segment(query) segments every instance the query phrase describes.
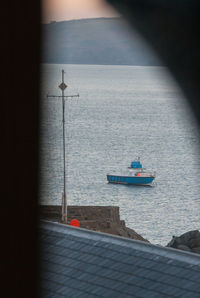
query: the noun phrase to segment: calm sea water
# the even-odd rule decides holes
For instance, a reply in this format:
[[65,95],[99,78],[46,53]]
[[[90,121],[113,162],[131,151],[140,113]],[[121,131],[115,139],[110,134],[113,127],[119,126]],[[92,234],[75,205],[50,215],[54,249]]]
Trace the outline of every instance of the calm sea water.
[[[67,187],[68,204],[75,205],[86,205],[119,206],[121,219],[126,220],[126,225],[134,230],[153,243],[165,245],[170,241],[173,235],[178,235],[193,229],[199,229],[199,210],[200,198],[199,193],[200,169],[199,142],[196,126],[179,88],[172,80],[164,67],[112,66],[82,65],[42,65],[42,114],[41,129],[41,203],[46,204],[60,204],[63,187],[62,126],[62,112],[61,99],[45,97],[47,93],[56,95],[60,95],[60,91],[57,86],[61,81],[61,68],[66,71],[67,95],[80,93],[80,98],[68,99],[66,105]],[[155,170],[157,174],[155,186],[150,187],[115,185],[107,183],[106,174],[115,171],[124,170],[139,155],[145,168]]]

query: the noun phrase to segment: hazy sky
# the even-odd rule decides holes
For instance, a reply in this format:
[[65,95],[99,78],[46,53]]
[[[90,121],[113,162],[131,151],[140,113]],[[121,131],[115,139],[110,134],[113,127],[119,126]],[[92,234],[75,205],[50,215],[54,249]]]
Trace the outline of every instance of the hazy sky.
[[86,18],[109,17],[115,17],[119,15],[113,10],[114,9],[102,0],[43,0],[43,23],[48,23],[52,21],[59,21],[77,19]]

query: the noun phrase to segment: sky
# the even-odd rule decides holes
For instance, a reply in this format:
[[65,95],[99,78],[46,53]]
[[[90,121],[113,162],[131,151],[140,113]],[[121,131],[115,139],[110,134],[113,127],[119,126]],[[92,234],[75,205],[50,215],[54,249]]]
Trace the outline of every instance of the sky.
[[48,23],[52,21],[62,21],[67,20],[87,18],[110,17],[115,17],[119,16],[115,10],[105,2],[102,0],[43,0],[42,5],[43,14],[42,23]]

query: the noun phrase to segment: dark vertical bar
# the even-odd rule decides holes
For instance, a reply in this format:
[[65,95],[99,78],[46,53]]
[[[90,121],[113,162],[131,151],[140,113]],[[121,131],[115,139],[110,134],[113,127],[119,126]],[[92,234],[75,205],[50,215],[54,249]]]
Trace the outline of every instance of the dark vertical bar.
[[40,63],[40,0],[31,1],[23,0],[20,3],[16,1],[11,2],[9,1],[5,2],[2,9],[1,20],[5,26],[1,26],[1,84],[0,118],[1,136],[0,156],[1,172],[0,186],[1,208],[0,224],[1,230],[1,264],[0,268],[1,274],[1,297],[19,297],[23,298],[28,297],[38,297],[37,290],[37,248],[38,244],[37,229],[38,178],[39,158],[38,159],[39,136],[39,85]]

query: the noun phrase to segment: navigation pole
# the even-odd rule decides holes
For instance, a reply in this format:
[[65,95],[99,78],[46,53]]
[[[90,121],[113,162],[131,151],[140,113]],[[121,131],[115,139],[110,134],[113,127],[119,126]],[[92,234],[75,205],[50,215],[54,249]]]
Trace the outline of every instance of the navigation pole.
[[47,95],[47,98],[62,98],[62,116],[63,140],[63,184],[62,203],[62,222],[66,224],[67,224],[67,205],[66,186],[66,165],[65,160],[66,156],[65,151],[65,99],[69,98],[78,97],[79,97],[79,94],[73,95],[69,95],[65,96],[64,92],[67,87],[67,86],[64,81],[64,75],[65,73],[63,69],[62,72],[62,81],[60,85],[58,86],[61,90],[62,94],[61,96],[57,95]]

